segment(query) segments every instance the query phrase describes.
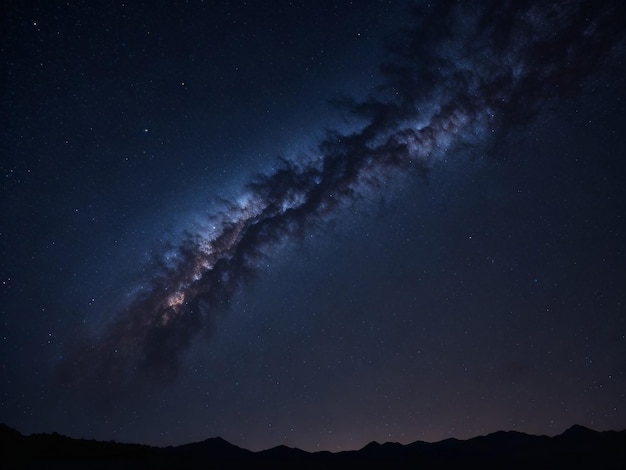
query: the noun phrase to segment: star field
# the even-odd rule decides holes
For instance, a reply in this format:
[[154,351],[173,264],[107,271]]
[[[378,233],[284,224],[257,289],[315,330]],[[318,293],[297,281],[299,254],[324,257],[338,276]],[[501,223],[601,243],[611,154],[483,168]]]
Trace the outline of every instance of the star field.
[[433,2],[275,2],[189,2],[155,6],[124,2],[13,5],[3,7],[0,153],[2,162],[0,302],[2,379],[0,421],[27,433],[55,431],[76,437],[170,445],[218,436],[253,451],[283,444],[309,450],[356,449],[373,440],[404,442],[464,438],[506,429],[553,435],[576,423],[600,430],[625,428],[626,352],[625,297],[626,194],[623,181],[626,142],[624,89],[625,13],[621,2]]

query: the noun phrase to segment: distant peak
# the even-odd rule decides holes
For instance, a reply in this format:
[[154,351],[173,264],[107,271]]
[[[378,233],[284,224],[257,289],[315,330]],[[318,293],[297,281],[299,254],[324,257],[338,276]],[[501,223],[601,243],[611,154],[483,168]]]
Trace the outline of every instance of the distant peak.
[[381,445],[379,442],[375,441],[371,441],[371,442],[365,445],[361,450],[377,448],[381,446]]
[[566,430],[563,434],[564,435],[587,435],[591,434],[596,433],[596,431],[581,425],[575,424]]
[[283,445],[278,445],[278,446],[259,452],[264,455],[283,456],[301,456],[308,455],[308,452],[305,451],[298,448],[290,447]]
[[205,448],[220,449],[240,449],[239,447],[231,443],[220,437],[212,437],[199,442],[192,443],[179,446],[181,448],[195,447],[200,446]]

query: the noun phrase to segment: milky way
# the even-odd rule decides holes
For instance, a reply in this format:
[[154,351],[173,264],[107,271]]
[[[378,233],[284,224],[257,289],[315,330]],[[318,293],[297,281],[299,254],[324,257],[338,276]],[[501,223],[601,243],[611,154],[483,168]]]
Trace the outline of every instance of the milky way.
[[239,288],[260,273],[259,264],[284,242],[298,240],[338,214],[339,210],[405,171],[426,175],[431,167],[453,153],[492,145],[512,127],[525,123],[554,96],[576,96],[583,80],[600,65],[606,67],[624,48],[623,29],[619,19],[626,17],[622,2],[513,2],[471,4],[463,2],[453,9],[435,6],[412,11],[413,26],[394,37],[388,46],[389,58],[380,68],[385,81],[378,91],[364,100],[345,98],[337,103],[363,124],[354,132],[329,131],[314,153],[301,161],[281,160],[273,173],[258,175],[242,189],[241,194],[209,219],[206,232],[187,234],[177,246],[168,246],[154,269],[148,288],[140,292],[97,336],[80,339],[67,353],[56,377],[69,385],[110,395],[141,383],[167,382],[176,376],[182,354],[199,335],[212,333],[219,312],[223,312]]

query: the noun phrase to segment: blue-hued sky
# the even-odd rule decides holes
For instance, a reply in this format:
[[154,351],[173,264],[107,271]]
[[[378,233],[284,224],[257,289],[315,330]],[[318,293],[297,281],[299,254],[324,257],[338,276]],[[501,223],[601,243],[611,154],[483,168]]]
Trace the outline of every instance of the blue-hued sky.
[[10,2],[1,8],[0,160],[2,168],[0,244],[1,381],[0,420],[24,433],[55,432],[77,437],[171,446],[217,436],[256,451],[282,444],[307,450],[356,450],[369,442],[462,439],[501,430],[554,435],[577,423],[599,430],[626,428],[626,286],[625,83],[626,11],[619,1],[410,2],[195,1],[154,4],[139,2]]

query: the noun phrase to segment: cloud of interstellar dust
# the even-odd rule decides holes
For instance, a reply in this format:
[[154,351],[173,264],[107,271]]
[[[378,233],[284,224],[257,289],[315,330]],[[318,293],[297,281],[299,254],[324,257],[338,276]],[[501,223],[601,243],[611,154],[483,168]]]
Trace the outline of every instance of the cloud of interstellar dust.
[[389,46],[389,60],[380,66],[385,81],[378,93],[363,100],[344,99],[340,105],[366,124],[354,133],[331,132],[318,144],[318,154],[306,164],[283,161],[274,173],[259,175],[242,189],[246,196],[226,205],[210,220],[215,229],[210,236],[189,235],[177,246],[168,248],[175,253],[173,261],[161,263],[149,288],[141,293],[95,338],[81,338],[66,354],[56,376],[65,384],[99,395],[110,395],[140,384],[164,383],[176,376],[181,356],[195,337],[214,328],[216,312],[222,311],[239,287],[254,277],[259,262],[268,250],[285,241],[301,238],[363,193],[364,188],[374,187],[398,171],[425,172],[451,149],[492,141],[500,133],[531,118],[548,98],[575,95],[586,77],[609,64],[624,49],[624,29],[619,21],[626,16],[622,2],[476,2],[438,2],[433,6],[413,10],[414,26],[398,35]]

